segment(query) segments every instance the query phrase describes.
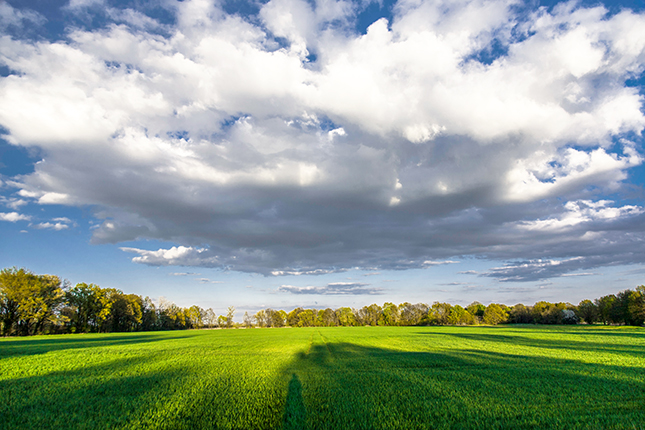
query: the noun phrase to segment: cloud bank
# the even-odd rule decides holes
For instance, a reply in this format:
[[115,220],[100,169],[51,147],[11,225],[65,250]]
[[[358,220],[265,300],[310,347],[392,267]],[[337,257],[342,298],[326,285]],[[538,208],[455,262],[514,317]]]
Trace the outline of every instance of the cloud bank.
[[[92,231],[94,244],[154,239],[175,244],[159,251],[124,246],[140,264],[214,267],[269,275],[333,273],[352,269],[377,270],[422,268],[465,255],[509,261],[509,266],[491,269],[485,276],[518,281],[557,276],[582,269],[644,261],[644,208],[605,197],[622,191],[629,169],[642,164],[643,96],[627,82],[641,76],[645,62],[645,16],[626,10],[611,16],[603,7],[585,8],[572,3],[530,10],[514,0],[397,1],[390,20],[374,21],[363,34],[356,31],[356,19],[365,4],[330,0],[271,0],[252,15],[228,14],[219,2],[201,0],[160,3],[174,19],[162,23],[141,11],[111,7],[109,2],[71,1],[68,13],[103,14],[106,25],[92,29],[68,26],[65,39],[56,41],[22,39],[9,31],[13,25],[40,25],[39,15],[1,5],[0,63],[11,71],[0,80],[0,123],[10,144],[40,148],[44,156],[33,173],[8,179],[15,193],[4,201],[91,207],[102,225]],[[27,219],[11,211],[1,215],[4,221]]]
[[324,286],[306,286],[302,287],[289,285],[283,285],[278,288],[278,291],[283,293],[298,294],[325,295],[375,295],[382,294],[380,288],[370,287],[368,283],[352,282],[338,282],[334,283],[330,283]]

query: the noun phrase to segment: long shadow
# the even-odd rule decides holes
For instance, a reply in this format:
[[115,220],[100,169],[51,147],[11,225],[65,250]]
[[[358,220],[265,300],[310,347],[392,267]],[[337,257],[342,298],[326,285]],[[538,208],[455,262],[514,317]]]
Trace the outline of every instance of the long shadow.
[[155,361],[153,355],[114,360],[104,363],[84,366],[75,370],[57,371],[44,375],[24,377],[2,381],[0,392],[0,429],[70,429],[77,428],[108,429],[126,427],[133,417],[145,416],[147,410],[153,410],[157,401],[161,398],[167,397],[173,386],[180,386],[188,373],[179,367],[171,367],[161,370],[150,370],[150,363]]
[[0,339],[0,359],[4,357],[34,355],[69,349],[90,348],[129,344],[133,345],[143,343],[147,343],[161,341],[166,341],[170,339],[179,339],[187,337],[186,333],[176,332],[134,332],[136,333],[118,334],[84,334],[43,336],[33,337],[21,337]]
[[[405,351],[326,339],[325,335],[335,333],[340,340],[346,339],[339,331],[283,329],[284,331],[257,332],[277,341],[303,343],[302,352],[287,362],[277,348],[258,349],[253,357],[242,357],[246,350],[225,355],[224,339],[251,333],[230,331],[225,336],[200,337],[199,342],[163,345],[160,349],[114,348],[93,357],[93,351],[83,351],[89,362],[68,371],[63,365],[48,374],[0,380],[0,429],[54,428],[269,429],[508,429],[645,429],[645,370],[612,362],[591,364],[539,355],[531,348],[523,347],[511,354],[500,339],[485,349],[478,349],[475,343],[467,349],[438,349],[428,352]],[[22,363],[32,362],[42,366],[52,364],[48,357],[27,357]],[[127,346],[131,335],[117,336],[111,340]],[[236,348],[257,337],[236,337]],[[52,355],[58,359],[72,354]]]
[[[560,429],[564,428],[605,429],[645,429],[645,372],[641,369],[601,364],[592,365],[561,359],[478,350],[423,352],[406,352],[346,343],[325,342],[311,346],[308,353],[299,357],[284,371],[302,384],[301,392],[306,418],[302,429],[430,429],[477,428],[486,429],[503,428]],[[283,428],[292,428],[286,419]]]
[[[486,327],[487,332],[483,333],[481,329],[476,333],[464,331],[443,331],[437,330],[430,332],[419,332],[420,335],[428,335],[440,337],[450,337],[479,342],[491,342],[503,344],[511,344],[526,347],[545,349],[566,350],[571,351],[606,352],[620,354],[628,354],[637,357],[645,357],[645,344],[640,345],[632,343],[628,344],[612,342],[591,341],[576,339],[572,341],[571,332],[567,331],[561,331],[550,333],[556,335],[562,334],[567,336],[568,340],[554,339],[552,335],[547,338],[529,336],[534,333],[525,331],[516,333],[505,331],[505,334],[497,334],[494,327]],[[610,339],[615,333],[606,333],[604,340]],[[572,332],[581,336],[587,333],[586,332]],[[640,339],[645,340],[645,331]]]

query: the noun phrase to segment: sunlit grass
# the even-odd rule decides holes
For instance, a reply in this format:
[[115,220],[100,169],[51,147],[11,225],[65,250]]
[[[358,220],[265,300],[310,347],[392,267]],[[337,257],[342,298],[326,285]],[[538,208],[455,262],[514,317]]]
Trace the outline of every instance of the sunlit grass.
[[500,327],[383,327],[223,330],[36,337],[0,340],[0,428],[187,428],[251,429],[256,428],[358,428],[369,429],[422,428],[594,428],[645,429],[645,330],[641,328],[591,327],[504,326]]

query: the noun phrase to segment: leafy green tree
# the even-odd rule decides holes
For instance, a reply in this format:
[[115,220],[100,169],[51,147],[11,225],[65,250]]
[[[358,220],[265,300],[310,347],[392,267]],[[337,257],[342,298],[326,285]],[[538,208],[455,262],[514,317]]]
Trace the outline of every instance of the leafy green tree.
[[371,305],[363,307],[354,313],[359,324],[364,325],[377,326],[381,317],[382,313],[382,309],[379,305],[375,304],[371,304]]
[[282,327],[286,324],[288,316],[285,311],[281,310],[274,310],[269,308],[265,310],[267,316],[268,326],[271,327]]
[[93,284],[80,283],[66,292],[66,300],[75,310],[72,322],[76,332],[98,331],[110,314],[111,310],[112,302],[108,296],[108,292]]
[[637,287],[636,291],[628,289],[618,293],[610,311],[612,320],[616,323],[623,323],[628,325],[641,326],[645,320],[644,299],[642,292],[643,288],[641,287]]
[[508,314],[500,304],[490,303],[486,308],[483,317],[483,322],[486,324],[495,325],[506,322],[508,318]]
[[110,294],[112,303],[108,320],[109,327],[111,332],[126,332],[139,330],[142,320],[143,312],[142,314],[143,298],[134,294],[123,294],[119,289]]
[[578,305],[578,315],[582,320],[588,324],[594,324],[598,319],[599,314],[598,309],[595,303],[590,300],[586,299],[581,301]]
[[287,325],[293,327],[297,327],[299,323],[299,316],[298,316],[304,309],[300,307],[297,307],[287,314]]
[[155,305],[151,299],[146,296],[142,301],[142,321],[141,325],[143,331],[157,330],[159,322],[158,318],[157,309]]
[[641,285],[636,288],[633,295],[631,296],[632,300],[629,305],[629,312],[630,312],[633,324],[641,326],[645,324],[645,286]]
[[196,305],[194,305],[186,310],[187,318],[189,322],[189,326],[193,328],[202,328],[204,325],[203,319],[204,311],[202,308]]
[[600,321],[601,321],[606,325],[614,322],[614,312],[612,312],[612,309],[616,300],[616,296],[614,294],[605,296],[599,298],[594,301],[597,307]]
[[399,307],[393,303],[389,302],[385,302],[382,308],[382,317],[381,315],[382,324],[380,325],[393,326],[399,325],[400,319],[400,314]]
[[19,316],[19,306],[23,296],[24,285],[28,283],[33,275],[24,269],[18,269],[14,268],[7,268],[0,271],[0,312],[2,335],[5,336],[13,334],[17,328]]
[[354,313],[352,309],[348,307],[342,307],[335,310],[336,318],[340,326],[353,326],[357,325],[357,321]]
[[399,309],[400,321],[401,325],[412,326],[421,324],[427,317],[429,310],[428,305],[423,303],[412,304],[408,302],[405,302],[399,305]]
[[445,325],[449,324],[449,320],[450,314],[452,307],[449,303],[434,302],[428,312],[428,319],[430,324],[437,325]]
[[265,327],[269,326],[270,322],[270,320],[265,310],[259,310],[254,316],[255,319],[258,326],[259,327]]
[[310,309],[305,309],[298,314],[298,327],[311,327],[315,326],[317,314],[314,310]]
[[[220,315],[217,319],[218,326],[221,328],[223,328],[227,327],[227,325],[228,321],[226,316],[222,315]],[[264,312],[263,310],[262,312]]]
[[483,320],[483,316],[486,308],[486,306],[481,303],[477,301],[474,301],[465,308],[477,321],[477,322],[481,322]]
[[456,305],[451,307],[448,317],[448,324],[455,325],[471,325],[475,323],[475,317],[460,305]]
[[526,324],[533,323],[534,319],[532,314],[531,309],[522,304],[517,304],[511,308],[509,312],[509,322],[517,324]]
[[18,269],[14,268],[0,270],[0,312],[2,323],[2,335],[14,334],[31,335],[38,333],[43,333],[47,324],[55,322],[59,309],[63,303],[65,294],[62,287],[63,283],[59,277],[52,275],[36,275],[24,269]]
[[318,321],[320,326],[328,327],[333,326],[338,326],[338,320],[334,311],[330,307],[325,309],[318,312]]

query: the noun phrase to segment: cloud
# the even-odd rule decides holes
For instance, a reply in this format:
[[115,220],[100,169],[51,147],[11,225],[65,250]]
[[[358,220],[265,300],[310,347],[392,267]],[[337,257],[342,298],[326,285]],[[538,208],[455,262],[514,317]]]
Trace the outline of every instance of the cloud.
[[124,251],[139,254],[139,256],[133,258],[133,262],[156,266],[209,266],[214,267],[220,264],[216,256],[211,257],[202,255],[209,251],[204,248],[197,248],[180,246],[167,249],[160,249],[156,251],[150,251],[129,247],[121,247],[120,249]]
[[330,283],[324,286],[307,286],[301,287],[289,285],[281,285],[278,289],[279,292],[294,294],[323,295],[373,295],[382,294],[382,289],[368,286],[371,284],[356,282],[337,282],[335,283]]
[[44,223],[40,223],[33,225],[34,228],[39,229],[49,229],[59,231],[64,230],[69,228],[69,225],[65,223],[57,222],[53,223],[49,222],[42,222]]
[[30,227],[37,229],[48,229],[58,231],[66,230],[71,227],[75,227],[78,225],[73,221],[66,217],[56,217],[47,222],[42,222],[35,224],[30,224]]
[[16,213],[18,212],[11,212],[7,213],[0,213],[0,221],[7,221],[11,222],[24,221],[28,221],[32,218],[31,217],[27,215]]
[[18,9],[14,8],[6,2],[0,2],[0,31],[5,31],[12,28],[15,29],[21,29],[28,24],[34,24],[39,25],[47,21],[42,15],[32,10],[26,9]]
[[[52,42],[0,36],[0,62],[13,72],[0,80],[0,123],[10,144],[41,149],[43,156],[33,172],[8,181],[22,201],[38,204],[91,207],[100,225],[92,230],[92,243],[116,243],[152,239],[173,244],[166,249],[120,248],[134,254],[134,263],[162,266],[209,267],[275,276],[337,273],[354,269],[372,271],[428,268],[472,256],[511,262],[487,273],[501,280],[556,276],[596,267],[643,262],[643,207],[610,202],[606,195],[622,193],[631,168],[642,165],[643,100],[638,88],[625,83],[641,74],[645,63],[645,15],[626,10],[611,15],[602,7],[517,8],[514,1],[397,1],[391,17],[373,22],[363,35],[354,31],[361,2],[271,0],[254,16],[229,15],[215,2],[189,0],[166,6],[174,24],[160,24],[142,10],[112,8],[103,14],[107,24],[97,29],[68,25],[68,38]],[[72,1],[69,6],[83,13],[96,13],[96,1]]]
[[172,272],[174,273],[169,273],[170,276],[196,276],[200,275],[199,273],[191,272]]
[[[23,206],[29,203],[25,200],[16,198],[7,198],[3,196],[0,196],[0,203],[4,204],[6,206],[11,209],[18,210],[22,206]],[[1,187],[1,182],[0,185]]]

